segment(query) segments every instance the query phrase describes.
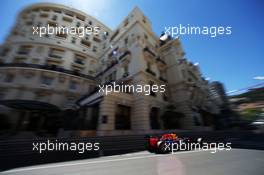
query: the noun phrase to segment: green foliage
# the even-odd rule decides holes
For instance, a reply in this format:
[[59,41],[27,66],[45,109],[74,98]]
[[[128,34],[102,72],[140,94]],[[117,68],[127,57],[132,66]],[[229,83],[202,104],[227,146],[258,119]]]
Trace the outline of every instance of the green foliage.
[[247,109],[243,111],[242,111],[241,115],[242,113],[241,117],[244,119],[249,120],[254,120],[258,118],[258,116],[263,112],[261,111],[263,110],[259,109],[253,108],[255,109]]
[[250,90],[249,91],[238,95],[232,96],[229,98],[247,98],[247,102],[251,102],[251,103],[253,102],[264,101],[264,87],[260,87],[262,88],[258,88]]

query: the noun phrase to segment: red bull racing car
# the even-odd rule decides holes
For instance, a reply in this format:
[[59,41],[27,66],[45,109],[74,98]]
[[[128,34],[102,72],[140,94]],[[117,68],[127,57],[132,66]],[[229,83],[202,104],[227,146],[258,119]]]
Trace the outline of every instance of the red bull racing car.
[[161,153],[166,153],[171,152],[173,148],[170,146],[177,144],[182,143],[180,144],[184,143],[197,142],[201,143],[201,138],[199,138],[196,140],[192,140],[188,138],[182,138],[178,137],[175,133],[170,133],[168,134],[164,134],[160,137],[156,136],[149,136],[147,142],[147,148],[150,152]]

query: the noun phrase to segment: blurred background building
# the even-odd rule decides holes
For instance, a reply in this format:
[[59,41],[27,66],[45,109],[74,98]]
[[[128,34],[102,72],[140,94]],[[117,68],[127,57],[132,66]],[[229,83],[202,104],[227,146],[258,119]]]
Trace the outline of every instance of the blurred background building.
[[[215,116],[220,113],[222,108],[226,108],[228,104],[223,86],[218,82],[210,83],[203,78],[198,65],[187,60],[179,38],[172,39],[168,36],[162,40],[153,33],[149,19],[136,7],[120,24],[114,32],[94,18],[80,11],[61,5],[44,3],[33,5],[25,9],[19,14],[16,24],[1,47],[0,58],[0,102],[2,108],[6,107],[6,111],[12,111],[12,117],[3,117],[7,114],[2,114],[2,119],[11,130],[20,131],[42,131],[75,130],[82,130],[83,134],[111,135],[122,134],[148,133],[165,129],[182,129],[205,130],[212,129],[215,124]],[[114,82],[133,85],[140,85],[166,84],[166,93],[152,93],[148,96],[138,93],[111,93],[106,96],[98,93],[98,84],[110,84]],[[32,26],[48,26],[81,27],[98,26],[100,30],[100,35],[87,35],[83,37],[62,34],[46,35],[42,37],[33,34]]]

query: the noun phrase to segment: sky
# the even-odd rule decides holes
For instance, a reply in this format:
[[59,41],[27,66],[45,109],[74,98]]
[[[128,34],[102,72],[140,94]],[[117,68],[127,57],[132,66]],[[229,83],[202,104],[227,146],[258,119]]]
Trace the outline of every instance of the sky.
[[63,4],[81,10],[97,19],[112,29],[116,28],[135,6],[139,7],[151,22],[153,31],[159,36],[165,27],[182,25],[199,26],[232,26],[232,34],[219,36],[214,38],[204,35],[186,35],[180,36],[186,54],[186,58],[195,63],[198,62],[201,70],[204,77],[210,79],[210,81],[219,81],[223,83],[226,89],[229,94],[243,92],[238,90],[243,89],[258,84],[264,84],[264,23],[264,1],[260,0],[223,0],[219,1],[203,0],[113,0],[54,0],[50,1],[36,0],[10,0],[6,1],[1,1],[0,12],[0,43],[2,44],[15,22],[17,14],[25,7],[33,3],[42,2],[49,2]]

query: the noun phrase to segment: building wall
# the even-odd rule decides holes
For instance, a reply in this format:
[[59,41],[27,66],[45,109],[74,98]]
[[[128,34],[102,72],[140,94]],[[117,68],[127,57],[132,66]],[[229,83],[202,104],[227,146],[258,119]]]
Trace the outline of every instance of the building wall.
[[[0,87],[3,95],[1,100],[18,99],[25,99],[43,101],[56,105],[62,108],[67,106],[68,103],[72,103],[78,99],[82,95],[90,91],[96,86],[96,82],[93,77],[95,76],[98,65],[98,58],[101,53],[102,47],[102,43],[105,38],[103,35],[103,31],[111,33],[111,30],[92,17],[80,11],[65,6],[53,4],[44,3],[30,6],[23,10],[18,16],[17,21],[5,42],[1,47],[2,54],[0,56],[0,61],[2,64],[0,68]],[[85,27],[83,26],[100,27],[100,31],[99,35],[93,35],[81,37],[69,35],[63,36],[59,36],[55,34],[46,35],[41,37],[33,32],[32,26],[36,27],[47,26],[47,25],[71,27],[76,26]],[[43,76],[53,80],[48,83],[43,83]],[[83,41],[90,43],[89,47],[81,42]]]
[[[200,109],[210,110],[210,104],[208,104],[208,82],[203,79],[198,66],[187,60],[179,39],[171,40],[161,47],[159,38],[153,33],[149,19],[136,7],[120,24],[117,28],[113,31],[92,17],[80,11],[67,7],[59,5],[45,3],[33,5],[23,10],[18,17],[17,22],[6,41],[1,47],[0,62],[0,84],[2,100],[15,99],[23,99],[47,102],[63,108],[67,107],[69,103],[73,103],[79,98],[91,92],[95,86],[113,81],[121,82],[134,85],[147,85],[151,84],[166,85],[165,93],[160,92],[148,96],[141,93],[112,93],[108,95],[103,95],[99,107],[98,125],[97,127],[98,135],[107,135],[133,133],[141,131],[145,133],[152,131],[151,123],[154,117],[150,115],[153,108],[160,110],[157,119],[162,129],[163,125],[161,120],[161,116],[169,105],[174,105],[178,113],[182,113],[186,116],[182,121],[182,129],[195,129],[194,115]],[[100,35],[80,37],[68,35],[64,36],[48,35],[41,37],[32,34],[32,25],[36,26],[49,25],[57,26],[100,26]],[[130,107],[131,111],[131,130],[115,130],[116,112],[118,104]],[[83,107],[89,103],[89,95],[78,103]],[[89,115],[88,111],[85,115]]]

